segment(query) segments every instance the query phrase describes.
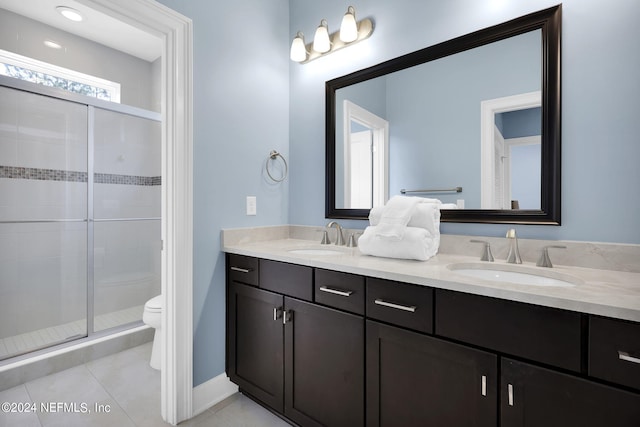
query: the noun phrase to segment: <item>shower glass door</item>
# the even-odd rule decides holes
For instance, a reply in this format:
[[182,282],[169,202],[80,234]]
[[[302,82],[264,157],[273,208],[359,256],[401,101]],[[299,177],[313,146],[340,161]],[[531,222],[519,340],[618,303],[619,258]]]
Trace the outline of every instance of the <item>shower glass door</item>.
[[161,171],[161,129],[160,114],[128,106],[50,92],[30,85],[3,83],[0,87],[0,361],[78,339],[107,334],[141,324],[145,301],[161,293]]
[[93,283],[94,299],[93,331],[97,331],[120,326],[140,320],[145,302],[152,297],[160,294],[160,279],[161,153],[160,122],[117,112],[95,109],[89,110],[94,122],[93,159],[94,184],[93,189],[93,220],[90,224],[90,231],[94,237]]
[[0,360],[15,356],[81,337],[87,336],[87,153],[87,106],[5,87],[0,87]]

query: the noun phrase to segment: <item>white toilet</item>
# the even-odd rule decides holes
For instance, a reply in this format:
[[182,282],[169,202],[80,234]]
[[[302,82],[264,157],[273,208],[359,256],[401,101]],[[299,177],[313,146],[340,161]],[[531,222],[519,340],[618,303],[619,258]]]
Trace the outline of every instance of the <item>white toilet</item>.
[[161,324],[162,302],[162,295],[157,296],[152,298],[145,303],[144,308],[143,317],[142,319],[144,323],[156,329],[155,331],[150,362],[150,366],[155,369],[160,369],[161,353],[161,330],[160,332]]

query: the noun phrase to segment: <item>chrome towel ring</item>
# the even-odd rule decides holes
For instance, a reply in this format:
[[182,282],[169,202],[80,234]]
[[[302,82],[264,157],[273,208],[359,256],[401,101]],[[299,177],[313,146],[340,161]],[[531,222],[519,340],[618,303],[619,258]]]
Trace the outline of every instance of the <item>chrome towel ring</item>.
[[[282,182],[287,177],[288,171],[288,166],[286,160],[282,155],[282,154],[275,150],[272,150],[269,155],[269,159],[268,157],[265,166],[266,172],[270,179],[275,182]],[[284,165],[284,172],[280,178],[274,178],[270,171],[269,166],[271,160],[275,161],[279,156]]]

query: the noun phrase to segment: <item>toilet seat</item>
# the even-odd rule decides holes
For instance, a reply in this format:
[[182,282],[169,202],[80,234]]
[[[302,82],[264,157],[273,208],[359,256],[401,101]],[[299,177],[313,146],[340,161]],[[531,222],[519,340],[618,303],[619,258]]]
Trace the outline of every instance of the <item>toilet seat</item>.
[[161,312],[162,310],[162,295],[157,296],[150,299],[146,302],[144,307],[145,311],[152,312]]

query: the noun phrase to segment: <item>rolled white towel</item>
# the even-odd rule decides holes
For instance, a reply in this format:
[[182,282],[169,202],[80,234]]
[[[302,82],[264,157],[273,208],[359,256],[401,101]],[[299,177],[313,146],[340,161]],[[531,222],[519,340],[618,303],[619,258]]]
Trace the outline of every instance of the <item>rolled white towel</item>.
[[[440,216],[441,205],[438,203],[418,203],[407,225],[409,227],[414,227],[423,228],[429,231],[433,235],[439,234]],[[384,207],[375,207],[370,210],[369,219],[371,225],[376,227],[379,223]]]
[[377,235],[377,226],[368,226],[358,241],[358,246],[361,253],[374,256],[399,259],[410,259],[422,261],[426,261],[437,253],[440,241],[440,234],[432,235],[425,228],[411,227],[405,227],[401,240],[391,240]]

